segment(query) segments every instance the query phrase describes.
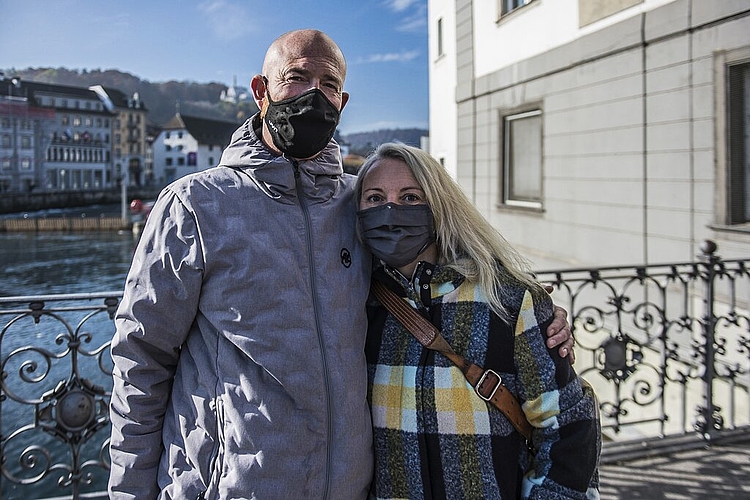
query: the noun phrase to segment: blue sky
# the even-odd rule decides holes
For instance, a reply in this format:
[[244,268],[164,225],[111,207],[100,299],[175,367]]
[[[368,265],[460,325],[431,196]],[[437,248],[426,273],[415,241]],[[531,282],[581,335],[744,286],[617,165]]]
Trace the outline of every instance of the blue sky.
[[428,127],[427,0],[136,0],[122,1],[100,0],[0,0],[0,68],[61,67],[72,69],[118,69],[152,82],[174,80],[231,84],[236,76],[238,85],[248,87],[251,77],[260,70],[266,48],[280,33],[299,28],[315,28],[327,32],[341,46],[349,66],[345,89],[352,95],[339,124],[343,133],[391,128]]

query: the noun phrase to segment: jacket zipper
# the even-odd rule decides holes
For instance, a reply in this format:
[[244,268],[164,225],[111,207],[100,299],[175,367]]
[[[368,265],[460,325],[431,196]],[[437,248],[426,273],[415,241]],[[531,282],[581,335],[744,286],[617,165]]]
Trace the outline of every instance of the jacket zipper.
[[319,313],[319,303],[316,282],[315,262],[312,241],[312,229],[308,207],[305,203],[303,190],[300,185],[299,161],[290,158],[294,170],[295,186],[298,200],[305,220],[305,232],[312,298],[316,330],[321,350],[321,358],[324,374],[325,386],[327,435],[326,454],[326,471],[325,486],[323,494],[324,500],[329,497],[330,478],[332,463],[331,441],[333,434],[333,425],[331,416],[332,406],[330,388],[329,371],[327,365],[327,360]]

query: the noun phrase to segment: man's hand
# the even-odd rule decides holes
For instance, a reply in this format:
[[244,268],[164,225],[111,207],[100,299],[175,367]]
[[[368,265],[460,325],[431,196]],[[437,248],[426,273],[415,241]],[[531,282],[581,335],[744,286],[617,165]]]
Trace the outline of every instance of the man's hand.
[[[567,310],[555,304],[552,322],[547,329],[547,345],[550,349],[559,345],[559,353],[561,357],[566,357],[570,353],[569,359],[571,366],[575,361],[575,354],[573,350],[574,343],[574,339],[567,320]],[[552,293],[553,287],[549,285],[545,286],[547,293]]]
[[569,355],[569,359],[571,366],[575,361],[575,354],[573,350],[574,340],[567,319],[567,311],[562,307],[555,305],[553,320],[547,330],[547,347],[552,348],[559,345],[559,353],[561,357],[565,357]]

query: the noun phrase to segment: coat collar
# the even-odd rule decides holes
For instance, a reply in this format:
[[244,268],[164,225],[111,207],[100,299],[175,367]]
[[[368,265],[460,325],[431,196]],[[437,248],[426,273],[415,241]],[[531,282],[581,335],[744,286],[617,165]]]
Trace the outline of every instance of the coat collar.
[[296,197],[295,169],[299,172],[299,183],[304,193],[311,198],[325,200],[334,195],[339,185],[339,178],[343,173],[340,149],[335,141],[331,140],[324,150],[314,159],[301,161],[291,160],[283,156],[276,156],[264,145],[257,132],[260,128],[260,115],[256,113],[235,131],[229,145],[222,154],[220,165],[237,169],[249,176],[270,197]]

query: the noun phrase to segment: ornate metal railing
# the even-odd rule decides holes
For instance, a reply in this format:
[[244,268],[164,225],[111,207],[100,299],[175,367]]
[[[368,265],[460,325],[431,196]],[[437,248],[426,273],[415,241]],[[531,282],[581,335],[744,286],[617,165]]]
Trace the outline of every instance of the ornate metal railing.
[[120,292],[104,293],[0,298],[0,365],[2,377],[0,381],[0,448],[1,452],[0,499],[21,499],[50,497],[64,493],[75,499],[106,491],[109,462],[109,421],[108,408],[111,391],[111,361],[108,348],[114,331],[113,318],[120,296]]
[[750,417],[750,259],[723,260],[716,253],[716,244],[707,240],[701,247],[702,253],[695,262],[655,265],[537,272],[537,279],[554,285],[553,300],[568,309],[576,340],[576,370],[594,386],[600,399],[603,430],[614,440],[636,439],[678,435],[696,431],[709,441],[725,430],[749,426]]
[[[611,440],[621,442],[634,438],[699,435],[704,441],[750,425],[750,316],[750,259],[723,260],[717,255],[715,245],[707,242],[699,259],[689,263],[538,272],[539,280],[555,284],[554,301],[567,308],[576,335],[577,371],[594,385],[600,399],[603,428]],[[23,499],[65,495],[69,498],[104,496],[109,468],[109,405],[112,367],[108,347],[114,331],[113,316],[120,298],[120,292],[0,298],[0,499]]]

